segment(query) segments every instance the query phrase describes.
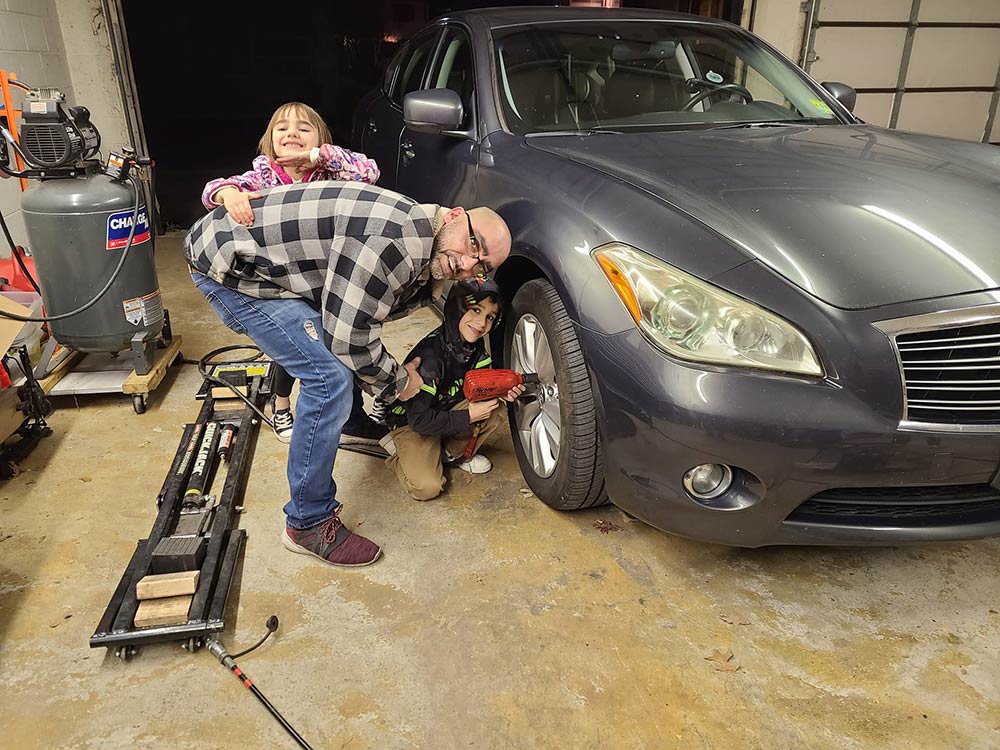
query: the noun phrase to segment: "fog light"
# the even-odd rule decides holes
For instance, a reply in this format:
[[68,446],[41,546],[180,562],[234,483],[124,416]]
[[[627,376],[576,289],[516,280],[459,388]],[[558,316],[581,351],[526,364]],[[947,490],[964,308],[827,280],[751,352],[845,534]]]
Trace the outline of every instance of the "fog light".
[[686,490],[695,497],[702,500],[715,498],[727,491],[733,483],[733,472],[729,466],[717,464],[702,464],[691,469],[684,475],[683,483]]

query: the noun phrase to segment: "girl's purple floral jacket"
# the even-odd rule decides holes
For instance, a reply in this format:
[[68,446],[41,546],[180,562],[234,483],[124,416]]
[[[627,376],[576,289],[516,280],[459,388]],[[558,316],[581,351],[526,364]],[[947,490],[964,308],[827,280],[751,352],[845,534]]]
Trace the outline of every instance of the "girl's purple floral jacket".
[[[359,181],[374,184],[380,175],[376,162],[362,154],[330,144],[324,144],[313,150],[313,162],[318,165],[303,176],[301,182],[324,180]],[[244,192],[260,190],[293,183],[292,177],[278,164],[265,155],[259,155],[252,161],[252,169],[244,174],[209,181],[202,192],[202,202],[206,209],[214,209],[221,205],[212,198],[221,187],[232,186]]]

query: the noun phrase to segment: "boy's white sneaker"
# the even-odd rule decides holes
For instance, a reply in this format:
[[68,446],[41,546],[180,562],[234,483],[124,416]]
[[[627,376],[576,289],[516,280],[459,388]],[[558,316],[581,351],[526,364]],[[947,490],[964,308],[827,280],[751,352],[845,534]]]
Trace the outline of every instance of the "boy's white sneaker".
[[396,454],[396,447],[391,434],[387,434],[379,440],[379,444],[390,457]]
[[476,454],[467,460],[461,461],[454,466],[471,474],[484,474],[489,472],[493,467],[492,461],[482,454]]

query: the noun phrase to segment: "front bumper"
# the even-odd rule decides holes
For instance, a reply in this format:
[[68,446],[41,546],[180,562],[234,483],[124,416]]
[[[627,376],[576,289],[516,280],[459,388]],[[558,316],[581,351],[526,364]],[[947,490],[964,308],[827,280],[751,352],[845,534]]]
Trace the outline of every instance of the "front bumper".
[[[651,346],[637,331],[605,335],[578,328],[597,391],[609,497],[616,505],[659,529],[697,539],[747,547],[785,544],[877,545],[980,538],[1000,534],[1000,503],[987,504],[985,511],[898,518],[801,514],[799,505],[825,491],[846,488],[916,487],[952,485],[986,485],[995,480],[1000,462],[1000,434],[967,434],[903,430],[896,419],[876,411],[854,393],[836,382],[776,375],[756,371],[700,367],[670,359]],[[746,507],[729,510],[707,507],[686,494],[681,479],[691,467],[705,463],[723,463],[739,469],[732,493],[741,492]]]

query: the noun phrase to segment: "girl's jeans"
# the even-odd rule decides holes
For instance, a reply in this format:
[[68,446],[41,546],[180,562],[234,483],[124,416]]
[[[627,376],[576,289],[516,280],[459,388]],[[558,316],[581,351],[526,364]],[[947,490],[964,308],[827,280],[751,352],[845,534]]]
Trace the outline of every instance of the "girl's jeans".
[[353,374],[325,345],[320,315],[302,299],[257,299],[227,288],[198,272],[191,272],[194,282],[224,323],[234,332],[249,336],[265,354],[279,364],[300,383],[293,434],[289,450],[287,474],[291,497],[284,507],[288,525],[297,529],[307,528],[329,519],[339,505],[336,499],[336,485],[332,477],[341,431],[351,411]]

